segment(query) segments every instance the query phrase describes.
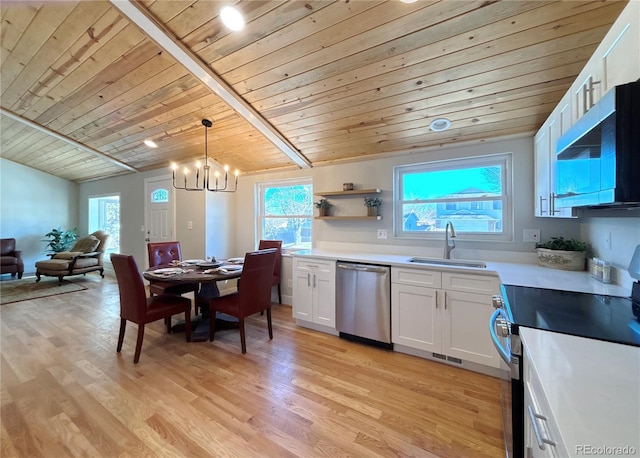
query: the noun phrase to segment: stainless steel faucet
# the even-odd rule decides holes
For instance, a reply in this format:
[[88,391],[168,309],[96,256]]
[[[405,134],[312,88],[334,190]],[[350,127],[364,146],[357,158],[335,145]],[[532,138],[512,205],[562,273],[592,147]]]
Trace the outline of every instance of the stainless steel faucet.
[[[444,258],[445,259],[451,259],[451,252],[455,247],[455,242],[453,239],[456,237],[455,230],[453,225],[450,221],[446,223],[445,234]],[[448,234],[450,230],[451,235]]]

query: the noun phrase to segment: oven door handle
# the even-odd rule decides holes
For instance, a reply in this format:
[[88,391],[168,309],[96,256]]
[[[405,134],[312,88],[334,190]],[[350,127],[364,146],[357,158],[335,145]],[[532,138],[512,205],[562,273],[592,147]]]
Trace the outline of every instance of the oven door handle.
[[490,319],[489,325],[491,336],[492,341],[501,358],[505,361],[505,363],[510,365],[511,361],[510,355],[507,351],[502,345],[498,336],[496,332],[496,322],[499,316],[503,314],[501,309],[496,309],[493,313]]

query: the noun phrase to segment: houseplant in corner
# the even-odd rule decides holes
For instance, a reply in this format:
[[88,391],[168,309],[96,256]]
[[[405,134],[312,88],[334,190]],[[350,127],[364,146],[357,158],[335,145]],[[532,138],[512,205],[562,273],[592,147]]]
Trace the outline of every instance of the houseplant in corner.
[[319,211],[319,217],[329,216],[329,210],[332,205],[327,199],[322,198],[317,202],[314,203],[314,205]]
[[381,198],[375,197],[364,197],[364,204],[367,208],[368,214],[368,216],[378,216],[379,207],[381,206],[382,202]]
[[63,230],[59,227],[51,230],[49,233],[45,234],[46,239],[42,240],[43,242],[47,242],[45,249],[45,253],[49,254],[53,254],[68,250],[74,243],[77,237],[77,228],[70,230]]
[[548,242],[536,244],[536,249],[538,256],[538,261],[541,266],[564,270],[579,271],[585,270],[585,266],[587,243],[571,239],[567,240],[562,237],[553,237]]

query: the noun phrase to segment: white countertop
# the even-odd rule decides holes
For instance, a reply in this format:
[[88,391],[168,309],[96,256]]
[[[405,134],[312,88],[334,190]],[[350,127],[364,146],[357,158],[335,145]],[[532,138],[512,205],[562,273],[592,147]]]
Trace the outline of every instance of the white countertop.
[[[630,455],[640,454],[640,347],[624,345],[527,328],[519,328],[525,352],[529,354],[533,370],[541,382],[546,399],[552,411],[552,415],[560,429],[561,439],[569,456],[585,456],[589,453],[580,453],[579,446],[608,447],[635,447],[635,452]],[[597,456],[611,456],[615,453],[605,451]]]
[[508,262],[499,262],[485,261],[487,268],[476,268],[436,265],[429,265],[407,262],[412,256],[376,253],[348,252],[341,250],[314,249],[291,253],[292,256],[308,256],[325,259],[382,264],[432,270],[451,270],[458,271],[462,269],[482,275],[498,276],[503,284],[582,292],[605,295],[625,297],[630,297],[630,291],[622,286],[602,283],[592,278],[588,272],[566,271],[544,267],[538,265]]

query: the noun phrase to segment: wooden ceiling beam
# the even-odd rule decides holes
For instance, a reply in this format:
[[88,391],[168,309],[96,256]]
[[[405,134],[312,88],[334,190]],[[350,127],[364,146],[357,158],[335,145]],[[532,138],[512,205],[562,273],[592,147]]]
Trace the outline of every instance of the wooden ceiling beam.
[[301,168],[311,168],[311,162],[299,151],[270,123],[217,74],[190,50],[180,42],[142,6],[129,0],[110,0],[111,4],[170,55],[174,58],[199,80],[209,88],[280,150]]
[[0,106],[0,114],[1,114],[30,127],[69,144],[74,147],[94,155],[114,164],[133,172],[138,172],[137,169],[106,154],[90,147],[73,139],[45,127]]

